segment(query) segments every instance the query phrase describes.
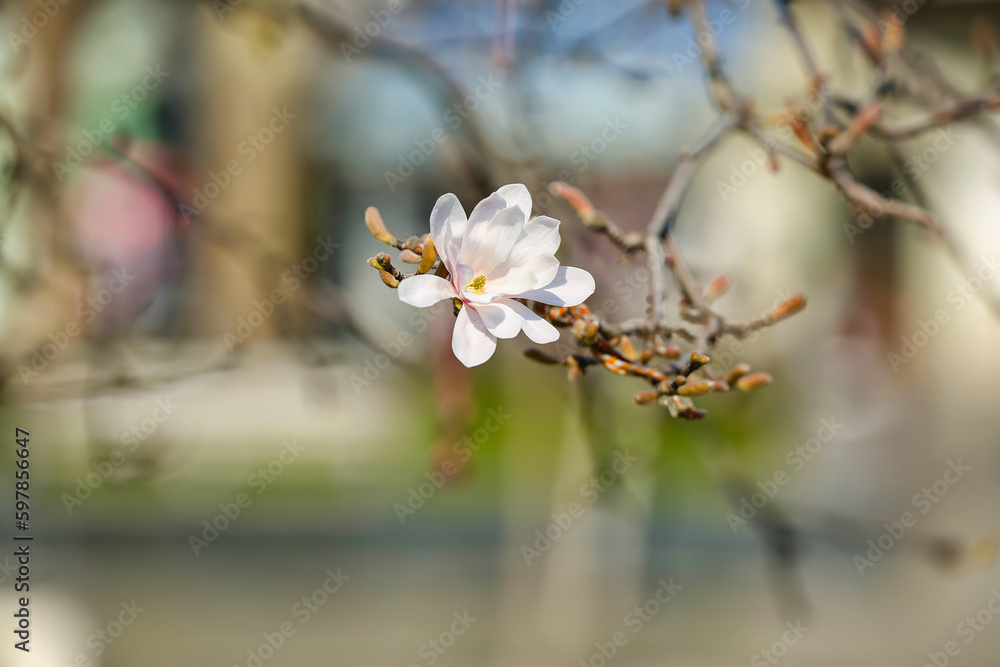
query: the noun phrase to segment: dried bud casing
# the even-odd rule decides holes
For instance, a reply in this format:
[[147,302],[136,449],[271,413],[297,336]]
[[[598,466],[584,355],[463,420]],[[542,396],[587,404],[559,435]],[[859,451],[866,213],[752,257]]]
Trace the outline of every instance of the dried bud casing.
[[627,359],[633,362],[637,361],[639,357],[630,339],[626,336],[621,336],[618,340],[618,346]]
[[741,377],[736,383],[737,389],[746,392],[771,384],[772,380],[771,375],[765,372],[755,372]]
[[575,338],[583,345],[589,346],[595,343],[599,332],[599,325],[596,321],[584,319],[578,319],[573,322],[571,330]]
[[374,207],[367,207],[365,214],[365,220],[366,226],[374,238],[381,242],[395,246],[397,241],[385,226],[378,209]]

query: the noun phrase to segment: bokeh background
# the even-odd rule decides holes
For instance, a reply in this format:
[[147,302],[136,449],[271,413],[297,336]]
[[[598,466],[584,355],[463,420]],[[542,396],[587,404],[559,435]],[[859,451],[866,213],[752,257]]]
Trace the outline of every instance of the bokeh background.
[[[1000,622],[988,606],[1000,583],[986,552],[998,527],[1000,321],[972,291],[998,289],[994,257],[1000,253],[1000,134],[989,114],[892,146],[865,139],[850,155],[857,177],[874,189],[932,207],[983,271],[980,288],[915,226],[888,218],[854,235],[860,219],[828,182],[786,161],[776,173],[755,163],[755,145],[736,136],[702,165],[678,217],[676,239],[696,279],[728,274],[734,286],[717,306],[736,320],[753,318],[796,291],[810,299],[806,311],[739,345],[726,338],[712,361],[721,369],[743,361],[774,375],[767,389],[706,397],[707,419],[689,424],[631,399],[641,382],[594,371],[571,383],[563,370],[524,359],[525,339],[503,342],[490,363],[468,372],[450,356],[451,312],[411,310],[380,282],[365,260],[384,248],[364,230],[364,208],[376,205],[396,236],[424,233],[436,197],[454,191],[468,208],[504,183],[525,182],[535,195],[535,211],[562,219],[562,260],[596,275],[595,303],[613,321],[644,315],[648,280],[641,260],[626,261],[544,188],[553,179],[573,183],[628,230],[642,230],[682,154],[714,119],[691,23],[650,0],[168,2],[151,0],[28,0],[2,3],[0,59],[3,163],[0,300],[5,535],[13,530],[14,427],[31,432],[32,652],[16,652],[6,631],[0,665],[157,667],[171,665],[787,665],[995,665],[1000,653]],[[707,4],[731,79],[764,112],[810,105],[807,77],[773,2],[718,0]],[[969,95],[996,87],[990,27],[1000,16],[995,2],[897,2],[908,40],[955,89]],[[860,96],[872,74],[832,3],[802,0],[791,7],[836,90]],[[13,546],[0,548],[0,601],[13,611]],[[733,523],[744,497],[774,489],[755,522]],[[899,539],[884,536],[906,511],[917,519]],[[879,538],[892,545],[879,560],[859,565]],[[681,586],[667,603],[654,602],[665,581]],[[726,472],[736,467],[751,486],[734,488]]]

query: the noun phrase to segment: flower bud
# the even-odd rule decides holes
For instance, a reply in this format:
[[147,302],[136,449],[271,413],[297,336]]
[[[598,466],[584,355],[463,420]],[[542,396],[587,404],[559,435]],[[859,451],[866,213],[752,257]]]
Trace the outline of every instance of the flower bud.
[[861,40],[870,57],[876,61],[881,62],[883,58],[882,46],[883,47],[881,31],[874,24],[870,24],[862,31]]
[[677,389],[677,394],[681,396],[698,396],[706,394],[713,390],[715,383],[708,380],[698,380],[700,381],[690,382],[685,384]]
[[417,274],[425,274],[431,269],[437,260],[437,255],[435,246],[430,236],[428,234],[423,243],[423,253],[421,262],[417,270]]
[[400,256],[400,260],[406,263],[413,264],[419,264],[422,260],[422,256],[408,249],[406,249],[401,252]]
[[765,372],[755,372],[741,377],[736,383],[737,389],[746,392],[771,384],[772,380],[771,375]]
[[732,368],[726,380],[727,384],[731,386],[735,384],[739,379],[747,374],[751,371],[751,367],[745,363],[739,363]]
[[711,281],[704,291],[704,300],[711,302],[721,297],[728,292],[731,282],[728,275],[722,274]]
[[397,241],[387,230],[377,208],[373,207],[367,207],[365,214],[365,222],[368,229],[372,236],[381,242],[391,245],[396,245]]
[[379,269],[379,273],[381,280],[382,278],[383,283],[392,288],[397,288],[400,282],[387,271]]
[[692,352],[689,361],[688,374],[706,365],[710,362],[710,358],[706,355],[702,355],[696,352]]
[[770,323],[775,323],[785,319],[799,312],[805,308],[807,302],[805,296],[801,294],[794,294],[774,307],[766,313],[765,317]]
[[524,357],[546,365],[558,365],[561,363],[559,359],[535,348],[529,348],[524,351]]
[[592,203],[582,191],[564,182],[556,181],[549,184],[549,189],[552,194],[563,199],[570,204],[580,218],[586,221],[592,218],[596,212],[595,208]]
[[639,405],[645,405],[656,401],[659,395],[657,391],[651,390],[637,392],[634,396],[635,403]]
[[899,52],[903,46],[905,38],[905,29],[902,21],[899,15],[894,11],[890,9],[886,9],[883,13],[883,19],[881,23],[884,27],[884,43],[888,52]]
[[402,244],[402,247],[407,250],[415,250],[421,246],[423,242],[422,236],[412,235]]

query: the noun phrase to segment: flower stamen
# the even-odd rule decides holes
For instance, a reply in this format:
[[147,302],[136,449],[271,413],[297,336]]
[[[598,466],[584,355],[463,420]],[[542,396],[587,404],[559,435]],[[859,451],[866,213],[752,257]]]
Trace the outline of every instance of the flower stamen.
[[481,275],[476,277],[465,286],[464,290],[481,296],[485,291],[486,279],[485,275]]

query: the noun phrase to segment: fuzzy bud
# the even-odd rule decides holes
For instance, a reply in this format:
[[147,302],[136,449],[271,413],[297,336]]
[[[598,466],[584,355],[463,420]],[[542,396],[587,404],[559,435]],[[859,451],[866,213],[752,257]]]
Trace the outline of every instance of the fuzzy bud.
[[755,372],[741,377],[736,383],[737,389],[746,392],[771,384],[772,380],[771,375],[765,372]]
[[732,368],[726,380],[727,384],[731,386],[735,384],[739,379],[751,372],[751,367],[745,363],[739,363]]
[[634,396],[635,403],[639,405],[645,405],[654,402],[658,397],[658,392],[651,390],[637,392]]
[[807,302],[805,296],[801,294],[794,294],[774,307],[766,313],[765,317],[769,323],[775,323],[783,320],[799,312],[805,308]]
[[681,396],[699,396],[708,393],[714,389],[715,382],[707,380],[698,380],[700,381],[689,382],[677,389],[677,394]]
[[423,241],[423,252],[421,261],[417,270],[417,274],[425,274],[432,268],[437,260],[437,256],[436,249],[430,236],[428,235]]
[[408,249],[406,249],[401,252],[400,256],[400,260],[406,263],[413,264],[419,264],[422,260],[422,256]]
[[374,238],[381,242],[391,245],[396,245],[397,241],[387,229],[383,221],[377,208],[373,207],[367,207],[365,214],[365,222],[368,229]]
[[730,279],[728,275],[722,274],[711,281],[704,291],[704,300],[711,302],[721,297],[728,292],[731,285]]
[[379,275],[383,282],[385,284],[391,288],[397,288],[400,282],[387,271],[379,269]]
[[529,348],[524,351],[524,357],[546,365],[558,365],[561,363],[559,359],[550,355],[549,354],[535,348]]

